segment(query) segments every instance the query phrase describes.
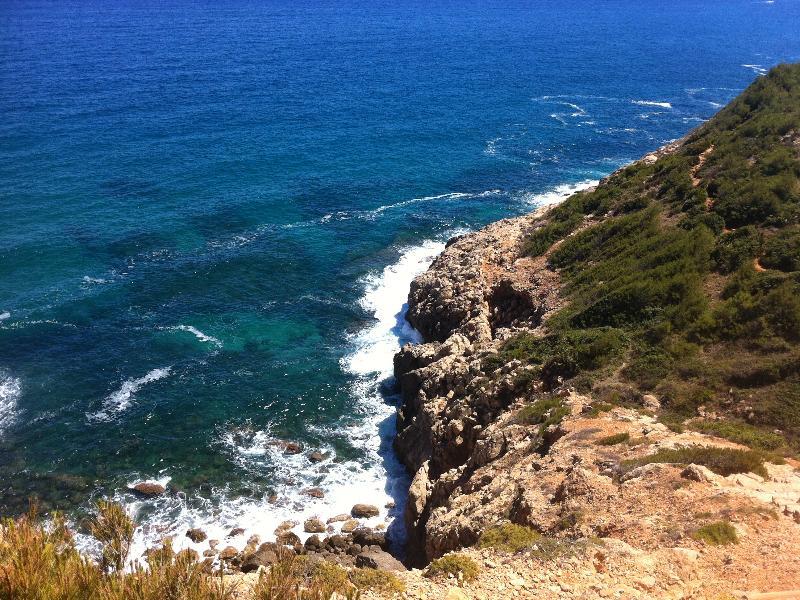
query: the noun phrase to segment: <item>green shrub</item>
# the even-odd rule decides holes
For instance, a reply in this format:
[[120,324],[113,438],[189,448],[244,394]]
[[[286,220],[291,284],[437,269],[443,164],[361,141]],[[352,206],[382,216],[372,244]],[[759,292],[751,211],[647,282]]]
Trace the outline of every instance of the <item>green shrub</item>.
[[465,581],[470,581],[475,579],[479,574],[480,570],[476,562],[468,556],[458,553],[452,553],[446,555],[431,562],[424,574],[428,577],[434,577],[451,575],[455,577],[460,577]]
[[768,239],[764,246],[764,253],[760,260],[761,264],[767,268],[777,269],[786,272],[796,271],[800,270],[800,228],[795,228],[783,230]]
[[484,548],[488,547],[512,553],[520,552],[518,551],[530,548],[533,544],[540,540],[542,536],[533,529],[515,524],[509,523],[503,524],[491,527],[484,531],[479,540],[478,547]]
[[734,527],[728,521],[718,521],[699,528],[692,535],[695,539],[706,542],[710,545],[720,545],[735,544],[739,541]]
[[538,425],[540,434],[551,425],[555,425],[561,422],[570,413],[570,409],[563,404],[563,400],[556,396],[546,396],[522,408],[515,417],[515,422],[526,425]]
[[405,585],[397,576],[390,572],[376,569],[364,568],[356,568],[349,573],[350,581],[360,590],[368,590],[377,592],[383,594],[402,594],[405,590]]
[[602,446],[611,446],[630,441],[630,434],[627,432],[609,435],[598,439],[595,443]]
[[672,449],[661,449],[651,455],[623,461],[620,466],[626,472],[643,465],[657,463],[696,464],[701,465],[720,475],[725,476],[737,473],[746,473],[751,472],[768,478],[763,462],[763,455],[755,451],[715,447],[691,446]]
[[746,226],[731,232],[722,234],[718,239],[713,254],[713,258],[717,268],[722,273],[731,273],[744,264],[750,262],[760,253],[763,242],[762,235],[755,226]]
[[693,430],[717,436],[741,444],[745,445],[757,450],[773,451],[786,446],[786,440],[780,435],[766,431],[743,422],[733,421],[719,421],[703,420],[691,422],[690,426]]

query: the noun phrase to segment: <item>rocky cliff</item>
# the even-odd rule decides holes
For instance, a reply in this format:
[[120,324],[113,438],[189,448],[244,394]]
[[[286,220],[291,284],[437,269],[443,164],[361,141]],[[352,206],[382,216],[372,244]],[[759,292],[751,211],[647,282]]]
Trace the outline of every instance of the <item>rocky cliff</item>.
[[[641,595],[703,594],[712,589],[800,589],[800,480],[795,459],[800,401],[797,362],[800,331],[798,223],[800,194],[800,66],[779,67],[699,130],[608,177],[594,190],[579,193],[559,206],[495,224],[452,240],[428,270],[412,283],[407,318],[426,342],[405,347],[395,356],[395,374],[403,396],[395,448],[413,476],[407,507],[408,560],[419,567],[451,551],[477,545],[505,522],[520,525],[561,544],[597,543],[641,555],[654,566],[644,580],[674,577],[638,588]],[[732,169],[743,163],[756,174],[737,184],[754,186],[748,197],[729,185]],[[704,527],[735,530],[736,543],[716,545],[704,538]],[[757,316],[745,316],[731,300],[739,294],[739,301],[770,305]],[[687,556],[700,557],[694,577],[678,575]],[[731,312],[746,328],[734,334],[727,326]],[[791,246],[777,263],[769,248]],[[595,580],[605,567],[586,560]],[[756,191],[764,183],[777,200]],[[755,373],[766,363],[772,375]]]

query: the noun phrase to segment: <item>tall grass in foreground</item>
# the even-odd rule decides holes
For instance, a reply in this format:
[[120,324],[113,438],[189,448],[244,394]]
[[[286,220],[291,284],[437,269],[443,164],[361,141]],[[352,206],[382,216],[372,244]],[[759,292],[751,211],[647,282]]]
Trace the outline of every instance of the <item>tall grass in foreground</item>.
[[[147,569],[140,563],[127,562],[135,526],[121,505],[101,500],[97,505],[97,513],[89,524],[92,535],[102,544],[98,563],[82,554],[76,548],[74,538],[62,515],[54,514],[47,523],[40,519],[35,506],[19,519],[5,519],[0,522],[0,600],[230,600],[235,590],[232,578],[211,574],[207,564],[198,562],[195,553],[187,551],[175,552],[168,538],[162,546],[147,552]],[[360,589],[385,589],[394,593],[402,591],[402,585],[392,574],[357,568],[351,574],[339,566],[324,562],[313,565],[287,549],[272,566],[261,574],[250,596],[254,600],[329,600],[333,597],[349,600],[358,600]]]
[[90,524],[91,532],[103,544],[99,563],[81,554],[76,548],[74,538],[61,515],[55,514],[48,524],[41,521],[35,507],[18,520],[5,519],[0,526],[0,600],[228,600],[232,592],[221,578],[204,574],[202,566],[188,553],[174,553],[169,542],[148,556],[149,570],[136,565],[130,573],[122,572],[127,560],[134,529],[134,523],[119,504],[101,501],[98,505],[98,512]]

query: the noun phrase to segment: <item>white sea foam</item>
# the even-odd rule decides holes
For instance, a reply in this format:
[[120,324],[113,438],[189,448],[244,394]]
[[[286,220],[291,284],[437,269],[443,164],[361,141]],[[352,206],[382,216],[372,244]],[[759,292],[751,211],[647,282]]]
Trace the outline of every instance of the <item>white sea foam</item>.
[[633,104],[644,106],[654,106],[664,108],[673,108],[670,102],[651,101],[643,100],[632,100]]
[[[381,507],[381,515],[365,521],[366,525],[391,524],[396,516],[401,515],[409,478],[391,449],[395,431],[395,409],[382,392],[382,385],[392,374],[393,355],[406,341],[418,341],[418,335],[404,320],[406,298],[412,279],[425,270],[444,247],[444,240],[428,240],[419,245],[401,249],[397,261],[363,279],[364,293],[358,303],[375,321],[346,339],[351,351],[341,359],[342,370],[352,375],[350,418],[334,427],[307,423],[309,432],[327,440],[337,439],[359,449],[359,460],[337,460],[332,443],[313,448],[330,455],[330,459],[318,465],[311,462],[305,453],[285,455],[269,427],[222,426],[218,443],[238,467],[260,475],[270,472],[278,498],[271,503],[265,498],[237,498],[226,489],[213,489],[212,500],[168,494],[157,498],[132,500],[127,492],[118,493],[117,499],[126,503],[132,514],[146,515],[136,533],[131,556],[138,559],[145,550],[172,534],[176,548],[190,547],[202,552],[206,545],[192,543],[184,534],[188,528],[200,527],[213,539],[224,540],[223,544],[243,548],[249,536],[256,533],[263,539],[272,539],[277,526],[286,519],[298,521],[294,531],[303,540],[309,535],[302,531],[302,520],[314,516],[327,517],[348,512],[355,503],[366,502]],[[137,388],[156,377],[152,371],[148,376],[127,382],[107,402],[115,407],[128,402]],[[302,492],[309,487],[321,487],[325,498],[312,498]],[[245,527],[245,534],[230,538],[226,535],[234,527]],[[148,478],[164,483],[169,474],[165,471]],[[393,525],[392,534],[396,540],[402,539],[402,530]],[[82,539],[82,547],[92,549],[91,540]],[[397,503],[391,511],[383,508],[389,501]]]
[[527,203],[537,206],[541,206],[555,204],[560,202],[577,192],[585,190],[597,185],[599,180],[584,180],[576,183],[562,184],[542,193],[527,192],[522,195],[522,200]]
[[747,68],[751,70],[758,75],[765,75],[767,72],[769,70],[762,65],[758,64],[742,64],[741,67]]
[[372,210],[362,212],[364,216],[374,217],[388,210],[405,207],[413,204],[433,201],[448,200],[455,200],[487,197],[501,194],[502,190],[494,189],[481,192],[472,193],[466,192],[451,192],[435,195],[425,196],[402,201],[382,206]]
[[84,276],[82,280],[85,284],[96,284],[98,285],[107,283],[108,281],[107,279],[87,276]]
[[11,313],[7,311],[5,312],[0,313],[0,321],[2,321],[10,318],[11,317]]
[[104,402],[103,409],[95,413],[87,415],[91,420],[106,421],[111,419],[114,415],[124,411],[131,405],[132,400],[137,392],[144,386],[150,383],[164,378],[170,375],[172,367],[169,367],[153,369],[145,375],[139,378],[125,380],[119,389],[107,396]]
[[0,372],[0,437],[12,425],[17,416],[18,402],[21,392],[21,384],[19,379]]
[[177,326],[169,327],[165,328],[171,330],[184,331],[192,334],[200,341],[206,343],[210,343],[219,348],[223,347],[223,343],[217,338],[209,335],[190,325],[179,325]]
[[344,370],[357,375],[365,375],[376,373],[386,377],[391,375],[393,356],[402,341],[415,341],[417,334],[404,319],[405,301],[412,280],[425,269],[444,248],[444,243],[430,240],[418,246],[407,249],[401,256],[399,261],[386,267],[382,273],[371,275],[365,281],[366,292],[359,302],[362,308],[374,315],[377,321],[373,326],[366,329],[354,338],[355,351],[348,355],[343,361]]

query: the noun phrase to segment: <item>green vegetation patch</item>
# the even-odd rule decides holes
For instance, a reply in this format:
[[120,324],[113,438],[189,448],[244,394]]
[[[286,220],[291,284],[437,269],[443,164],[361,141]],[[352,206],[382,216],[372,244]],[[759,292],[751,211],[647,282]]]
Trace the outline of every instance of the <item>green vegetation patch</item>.
[[507,523],[491,527],[484,531],[479,540],[478,547],[483,548],[492,548],[505,551],[511,553],[515,553],[525,549],[528,549],[543,538],[540,534],[531,528],[511,523]]
[[559,424],[570,412],[569,407],[565,406],[561,397],[547,395],[522,408],[515,417],[515,422],[526,425],[538,425],[540,434],[551,425]]
[[699,528],[691,536],[697,540],[703,541],[711,545],[718,545],[737,544],[739,541],[735,528],[728,521],[718,521]]
[[742,444],[757,450],[773,451],[786,446],[786,439],[779,434],[773,433],[740,421],[722,421],[702,420],[691,422],[689,426],[693,430],[727,439],[736,443]]
[[[695,417],[701,405],[724,412],[731,397],[751,405],[754,425],[781,427],[791,448],[800,448],[800,374],[790,366],[800,363],[795,353],[800,337],[800,152],[800,64],[778,66],[752,85],[708,122],[691,133],[675,151],[660,156],[654,163],[637,162],[611,175],[597,189],[573,195],[546,215],[544,225],[530,233],[524,251],[532,257],[547,254],[549,265],[560,272],[566,304],[546,321],[549,335],[538,338],[526,333],[508,341],[494,358],[495,368],[515,358],[536,366],[547,388],[566,380],[582,391],[624,382],[640,393],[651,392],[660,397],[668,423],[679,430],[681,421]],[[756,439],[748,433],[754,448],[765,448],[778,442],[770,437]]]
[[468,556],[458,553],[451,553],[435,560],[430,563],[425,573],[426,577],[435,577],[451,575],[458,578],[459,577],[466,581],[474,580],[479,574],[480,570],[478,564]]
[[627,442],[630,440],[630,434],[626,432],[609,435],[605,437],[599,438],[595,443],[602,446],[612,446]]
[[405,590],[405,585],[397,576],[390,572],[376,569],[362,568],[357,568],[350,571],[349,578],[353,585],[360,590],[369,590],[385,594],[402,594]]
[[702,446],[695,445],[686,447],[671,449],[661,449],[651,455],[623,461],[620,466],[626,472],[643,465],[655,463],[696,464],[701,465],[722,476],[726,476],[737,473],[746,473],[751,472],[767,478],[768,474],[764,466],[764,459],[762,454],[756,451]]

